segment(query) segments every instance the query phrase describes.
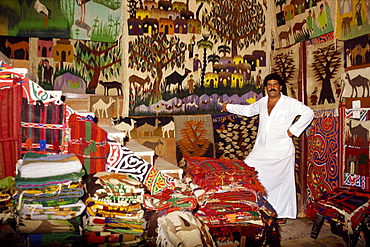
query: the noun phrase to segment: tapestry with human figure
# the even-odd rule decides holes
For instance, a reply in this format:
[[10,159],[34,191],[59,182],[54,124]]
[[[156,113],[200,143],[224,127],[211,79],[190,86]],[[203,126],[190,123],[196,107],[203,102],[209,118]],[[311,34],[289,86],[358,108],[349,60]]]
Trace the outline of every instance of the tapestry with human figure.
[[296,1],[274,1],[275,5],[273,7],[275,11],[277,27],[276,34],[276,47],[279,48],[287,47],[295,43],[308,40],[334,31],[336,10],[336,1],[331,1],[327,0],[321,1],[310,1],[298,0]]
[[370,15],[369,11],[370,9],[370,5],[368,1],[348,0],[337,0],[336,27],[336,35],[337,39],[342,40],[347,40],[367,34],[370,32],[370,25],[369,21]]
[[308,201],[311,201],[332,190],[340,185],[340,181],[339,176],[341,172],[341,164],[342,146],[340,142],[340,134],[342,131],[339,117],[335,110],[322,110],[320,111],[315,111],[315,116],[312,123],[306,131],[307,137],[307,164],[308,166],[307,171]]

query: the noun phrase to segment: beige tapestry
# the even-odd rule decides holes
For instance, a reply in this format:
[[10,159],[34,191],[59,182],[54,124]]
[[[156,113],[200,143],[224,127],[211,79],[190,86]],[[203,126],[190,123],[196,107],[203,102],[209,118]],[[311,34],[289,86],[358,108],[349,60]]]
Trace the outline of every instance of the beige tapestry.
[[118,114],[118,98],[114,96],[90,96],[89,99],[90,100],[89,105],[89,110],[94,113],[95,117],[100,118],[117,118]]
[[341,82],[340,77],[343,71],[343,60],[342,55],[343,47],[335,43],[333,40],[317,44],[307,46],[307,95],[308,105],[315,110],[325,110],[338,108],[341,89]]
[[341,75],[341,79],[344,84],[343,97],[351,98],[354,97],[369,97],[370,95],[369,91],[370,77],[370,69],[368,68],[363,68],[365,69],[350,70],[346,72]]

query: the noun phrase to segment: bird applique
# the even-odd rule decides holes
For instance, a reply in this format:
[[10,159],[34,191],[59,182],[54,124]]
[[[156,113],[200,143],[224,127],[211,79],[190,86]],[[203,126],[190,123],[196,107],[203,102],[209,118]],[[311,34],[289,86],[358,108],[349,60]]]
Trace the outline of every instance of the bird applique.
[[256,102],[257,96],[255,93],[254,96],[251,98],[246,99],[246,103],[247,102],[250,104],[254,104],[252,103]]
[[45,6],[45,5],[40,2],[40,0],[36,0],[34,4],[34,8],[37,12],[43,16],[44,20],[44,25],[47,29],[48,27],[48,19],[51,19],[51,10]]

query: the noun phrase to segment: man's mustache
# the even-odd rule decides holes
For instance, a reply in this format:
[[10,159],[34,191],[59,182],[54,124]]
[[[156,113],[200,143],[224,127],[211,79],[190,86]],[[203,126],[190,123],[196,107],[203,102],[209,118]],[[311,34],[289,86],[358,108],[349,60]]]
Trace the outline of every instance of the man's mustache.
[[278,90],[275,89],[270,89],[269,92],[276,91]]

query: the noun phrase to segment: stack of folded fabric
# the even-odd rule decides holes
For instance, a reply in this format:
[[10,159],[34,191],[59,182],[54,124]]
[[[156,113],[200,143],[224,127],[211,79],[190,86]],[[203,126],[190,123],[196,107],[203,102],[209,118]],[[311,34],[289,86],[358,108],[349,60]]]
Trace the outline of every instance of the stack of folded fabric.
[[14,184],[14,178],[9,176],[0,180],[0,242],[2,246],[16,246],[13,244],[18,238],[16,228],[16,221],[14,215],[15,212],[14,207],[14,201],[11,195],[11,190]]
[[196,198],[192,192],[191,188],[180,180],[175,180],[175,189],[165,189],[161,192],[157,193],[153,195],[145,194],[143,206],[150,212],[156,212],[150,215],[148,227],[148,239],[155,239],[156,245],[161,246],[216,246],[216,245],[211,236],[208,228],[205,224],[192,214],[193,210],[197,208],[197,202]]
[[257,172],[251,167],[247,166],[244,162],[237,160],[208,158],[204,157],[186,157],[188,171],[184,179],[193,189],[194,193],[197,197],[199,206],[195,214],[201,220],[208,226],[213,237],[219,242],[239,240],[235,238],[235,232],[247,238],[247,243],[255,245],[255,241],[269,241],[275,238],[278,242],[277,232],[274,237],[271,230],[268,234],[265,229],[272,229],[270,224],[276,216],[276,212],[268,202],[263,198],[265,191],[257,176]]
[[85,231],[85,238],[87,242],[98,244],[110,243],[130,244],[138,244],[144,240],[143,234],[146,227],[146,221],[144,218],[144,211],[141,205],[143,201],[144,187],[141,182],[136,180],[129,175],[110,172],[98,172],[93,174],[89,174],[84,182],[87,195],[85,202],[86,206],[86,214],[83,220],[83,227]]
[[25,235],[30,246],[47,246],[55,242],[69,244],[67,243],[77,242],[82,240],[82,236],[80,232],[81,221],[81,217],[85,209],[85,205],[82,200],[84,193],[82,178],[86,174],[79,159],[73,154],[66,154],[46,155],[34,153],[26,153],[23,158],[23,162],[18,166],[18,173],[15,179],[15,190],[14,197],[16,200],[17,208],[19,215],[19,230],[20,234]]

